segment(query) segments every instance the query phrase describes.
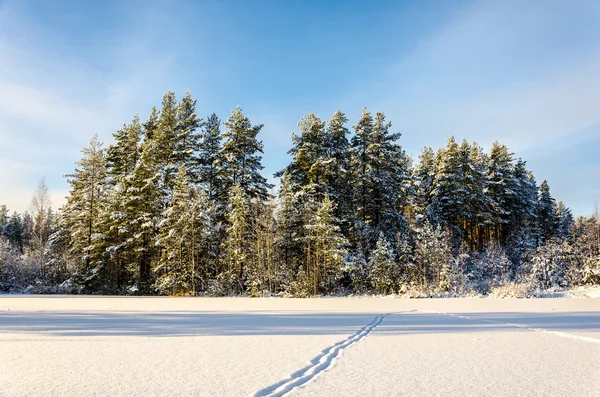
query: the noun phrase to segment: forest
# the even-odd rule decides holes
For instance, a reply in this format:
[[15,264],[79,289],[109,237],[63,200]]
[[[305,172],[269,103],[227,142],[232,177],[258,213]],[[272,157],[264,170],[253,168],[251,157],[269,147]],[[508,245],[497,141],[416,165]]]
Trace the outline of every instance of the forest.
[[299,296],[369,294],[422,296],[506,293],[517,291],[525,295],[539,290],[600,283],[600,221],[599,214],[575,219],[567,206],[553,198],[547,181],[537,182],[524,161],[516,156],[504,145],[495,141],[488,152],[476,143],[450,137],[443,148],[424,147],[416,160],[408,155],[384,114],[364,110],[353,127],[339,109],[326,120],[310,112],[300,119],[297,131],[291,135],[290,163],[274,175],[281,181],[276,191],[262,173],[263,146],[259,136],[263,125],[254,125],[238,106],[224,121],[214,113],[202,119],[189,92],[178,101],[174,92],[164,94],[160,108],[153,107],[147,120],[136,117],[113,134],[114,141],[107,147],[94,135],[71,173],[65,176],[71,188],[64,207],[53,211],[48,188],[43,179],[34,193],[29,210],[20,214],[0,205],[0,292],[221,296]]

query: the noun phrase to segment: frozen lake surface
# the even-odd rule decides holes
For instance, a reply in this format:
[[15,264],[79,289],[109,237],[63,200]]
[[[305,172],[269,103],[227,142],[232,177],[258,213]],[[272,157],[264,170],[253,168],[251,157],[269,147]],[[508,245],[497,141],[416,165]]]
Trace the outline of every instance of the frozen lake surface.
[[343,298],[297,299],[118,297],[28,296],[2,295],[0,299],[0,396],[364,396],[600,396],[600,299],[533,299],[529,300],[461,299],[427,299]]

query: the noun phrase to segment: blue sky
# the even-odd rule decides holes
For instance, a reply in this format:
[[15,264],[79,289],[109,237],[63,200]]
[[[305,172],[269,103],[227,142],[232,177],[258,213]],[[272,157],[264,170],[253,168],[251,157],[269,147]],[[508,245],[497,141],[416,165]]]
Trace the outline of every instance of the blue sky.
[[538,180],[548,179],[554,197],[562,200],[578,214],[590,214],[600,196],[600,2],[594,0],[462,1],[270,1],[54,1],[0,0],[0,202],[19,212],[28,208],[33,190],[42,176],[51,188],[55,207],[63,203],[68,187],[62,175],[71,172],[83,146],[95,132],[108,146],[115,130],[137,113],[144,118],[167,90],[174,90],[180,98],[188,89],[198,101],[198,111],[203,117],[214,111],[224,118],[239,104],[255,124],[264,123],[265,174],[270,175],[288,163],[289,136],[303,114],[313,111],[325,119],[338,108],[347,113],[353,125],[363,107],[386,113],[406,150],[415,156],[425,144],[439,148],[450,135],[475,140],[487,148],[496,139],[527,160]]

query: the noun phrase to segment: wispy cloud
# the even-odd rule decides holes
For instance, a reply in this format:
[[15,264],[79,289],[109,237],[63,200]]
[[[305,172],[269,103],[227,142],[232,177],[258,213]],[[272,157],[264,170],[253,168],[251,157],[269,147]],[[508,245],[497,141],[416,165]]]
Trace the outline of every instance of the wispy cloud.
[[[0,51],[2,55],[0,70],[0,150],[4,153],[1,166],[9,171],[0,174],[0,202],[5,203],[12,209],[23,210],[27,208],[31,194],[39,179],[45,175],[52,190],[64,193],[67,189],[61,174],[70,172],[80,155],[80,150],[94,133],[98,133],[103,141],[111,141],[111,133],[137,113],[144,115],[168,88],[165,76],[173,64],[173,57],[165,47],[159,51],[144,36],[149,27],[143,23],[135,30],[115,41],[103,55],[111,59],[112,67],[97,66],[71,52],[60,50],[64,43],[57,37],[7,3],[0,6]],[[59,206],[64,200],[60,196],[52,201]]]

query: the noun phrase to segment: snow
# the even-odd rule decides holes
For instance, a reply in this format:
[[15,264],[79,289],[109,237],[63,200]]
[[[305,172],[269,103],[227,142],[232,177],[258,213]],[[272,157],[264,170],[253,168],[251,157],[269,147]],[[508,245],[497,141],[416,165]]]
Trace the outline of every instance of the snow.
[[572,299],[426,299],[336,298],[305,299],[257,298],[206,298],[27,296],[4,295],[0,297],[0,396],[282,396],[407,396],[466,395],[489,396],[599,396],[600,385],[600,299]]

